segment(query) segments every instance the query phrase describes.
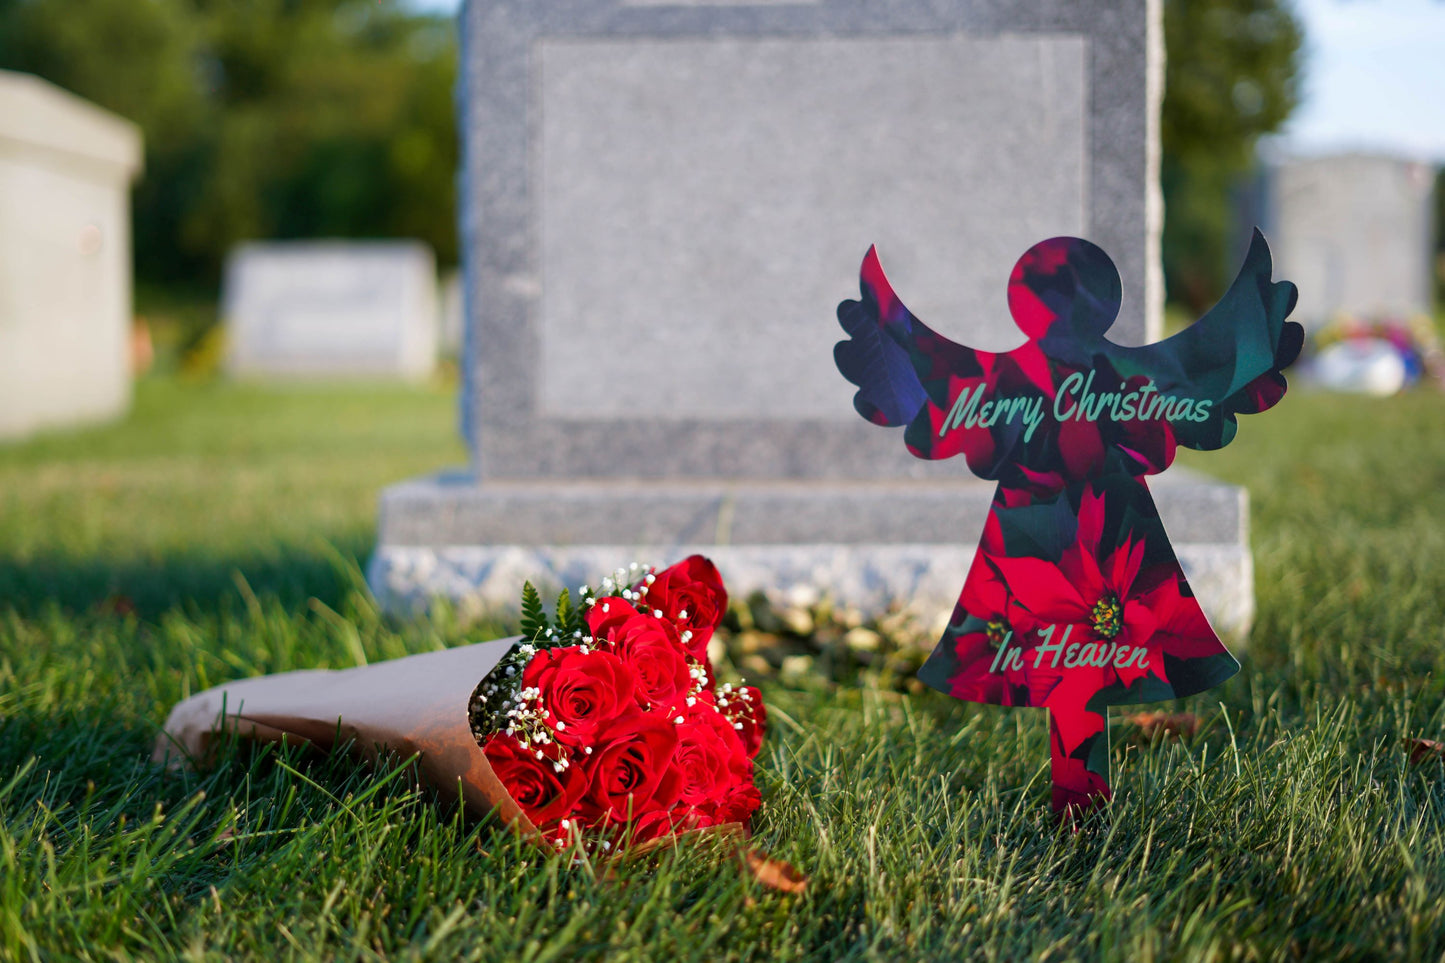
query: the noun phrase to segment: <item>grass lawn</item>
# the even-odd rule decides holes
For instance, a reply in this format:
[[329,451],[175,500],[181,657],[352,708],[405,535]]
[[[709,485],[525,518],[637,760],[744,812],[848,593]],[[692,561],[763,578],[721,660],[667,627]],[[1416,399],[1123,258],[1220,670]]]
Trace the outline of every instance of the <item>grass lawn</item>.
[[1205,720],[1195,737],[1146,744],[1115,726],[1113,806],[1082,833],[1058,832],[1048,812],[1045,715],[824,683],[766,687],[774,724],[760,759],[759,843],[813,875],[802,897],[761,892],[706,843],[601,871],[534,851],[491,824],[467,825],[390,773],[238,746],[207,774],[165,774],[147,764],[148,749],[170,705],[188,693],[233,677],[304,667],[338,667],[481,638],[505,627],[392,621],[372,608],[357,573],[371,544],[379,486],[466,458],[455,436],[452,391],[440,388],[257,388],[156,379],[141,383],[134,414],[119,426],[0,447],[0,959],[139,958],[606,960],[653,959],[1123,959],[1316,960],[1445,957],[1445,763],[1410,764],[1406,737],[1445,738],[1445,398],[1424,392],[1384,401],[1292,394],[1272,414],[1244,420],[1239,439],[1222,453],[1188,454],[1184,462],[1251,488],[1259,615],[1242,674],[1184,705]]

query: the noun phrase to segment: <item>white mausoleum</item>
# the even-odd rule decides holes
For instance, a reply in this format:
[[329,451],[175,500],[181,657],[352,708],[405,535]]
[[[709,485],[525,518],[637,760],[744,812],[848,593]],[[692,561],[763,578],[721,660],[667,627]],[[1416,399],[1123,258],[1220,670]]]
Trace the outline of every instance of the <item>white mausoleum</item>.
[[104,420],[125,412],[131,399],[130,332],[132,322],[130,187],[142,166],[142,137],[138,126],[28,73],[0,71],[0,438],[16,438],[44,428]]

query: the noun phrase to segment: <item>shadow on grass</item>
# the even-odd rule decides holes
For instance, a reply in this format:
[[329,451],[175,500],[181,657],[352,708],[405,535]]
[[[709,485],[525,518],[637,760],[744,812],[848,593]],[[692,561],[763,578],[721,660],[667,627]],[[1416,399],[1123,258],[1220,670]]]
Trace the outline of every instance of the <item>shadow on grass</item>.
[[373,545],[369,538],[355,536],[315,541],[308,546],[280,545],[270,550],[231,556],[218,555],[199,549],[167,554],[164,558],[69,557],[59,554],[21,559],[0,556],[0,605],[26,617],[57,609],[64,614],[133,614],[148,621],[169,610],[203,611],[244,602],[248,593],[277,599],[284,606],[297,606],[314,597],[334,608],[355,586]]
[[161,728],[112,705],[52,710],[25,708],[0,718],[0,773],[20,774],[9,788],[10,798],[29,802],[40,798],[53,810],[63,805],[122,806],[133,816],[147,816],[159,801],[173,807],[199,791],[223,801],[274,785],[284,789],[296,783],[308,785],[317,795],[316,803],[363,790],[380,781],[388,784],[380,799],[416,796],[448,813],[454,806],[421,781],[410,761],[394,754],[367,763],[349,742],[328,750],[258,741],[220,733],[198,768],[187,765],[165,766],[152,760],[152,751],[161,737]]

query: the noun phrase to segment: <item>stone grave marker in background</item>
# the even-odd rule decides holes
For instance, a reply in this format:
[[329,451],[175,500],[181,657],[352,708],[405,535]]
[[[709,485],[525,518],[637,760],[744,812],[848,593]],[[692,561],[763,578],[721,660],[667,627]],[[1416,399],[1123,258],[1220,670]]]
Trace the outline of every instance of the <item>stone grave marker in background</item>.
[[131,396],[132,267],[129,189],[142,164],[142,136],[137,126],[34,76],[0,70],[0,438],[22,437],[36,430],[92,422],[119,416],[128,408]]
[[438,346],[437,283],[433,253],[424,243],[409,241],[248,242],[231,253],[226,266],[222,312],[227,334],[229,371],[240,376],[366,377],[377,376],[424,378],[434,370]]
[[[1159,12],[1152,0],[750,3],[496,0],[469,3],[462,14],[466,332],[461,420],[473,454],[469,469],[397,485],[384,493],[370,584],[388,605],[443,596],[513,604],[522,579],[576,585],[634,559],[664,563],[694,549],[713,556],[736,591],[823,592],[871,608],[896,598],[938,608],[958,593],[994,486],[972,479],[962,461],[924,463],[907,454],[901,436],[865,424],[832,360],[838,301],[857,296],[859,262],[874,242],[900,295],[924,321],[959,342],[1001,351],[1023,340],[1006,309],[1006,281],[1016,258],[1035,241],[1056,234],[1084,235],[1109,250],[1124,277],[1125,305],[1112,337],[1134,345],[1158,336],[1162,293],[1158,266],[1157,117],[1162,65]],[[1242,491],[1196,480],[1158,491],[1176,546],[1225,627],[1242,627],[1252,604]]]
[[1299,284],[1300,295],[1295,317],[1308,328],[1316,328],[1340,313],[1362,319],[1403,318],[1432,311],[1434,278],[1434,169],[1427,164],[1394,157],[1346,154],[1278,162],[1267,174],[1265,194],[1277,272]]

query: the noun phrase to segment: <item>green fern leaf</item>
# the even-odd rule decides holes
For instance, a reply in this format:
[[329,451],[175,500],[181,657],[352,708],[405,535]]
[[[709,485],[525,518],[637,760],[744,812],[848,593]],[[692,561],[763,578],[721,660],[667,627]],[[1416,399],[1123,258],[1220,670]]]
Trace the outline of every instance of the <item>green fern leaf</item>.
[[529,581],[524,583],[522,595],[522,609],[521,630],[523,635],[532,640],[538,640],[546,633],[549,623],[540,596],[534,586]]
[[559,594],[556,605],[554,623],[558,632],[564,639],[570,637],[572,629],[571,624],[574,620],[574,611],[568,590],[564,588]]

